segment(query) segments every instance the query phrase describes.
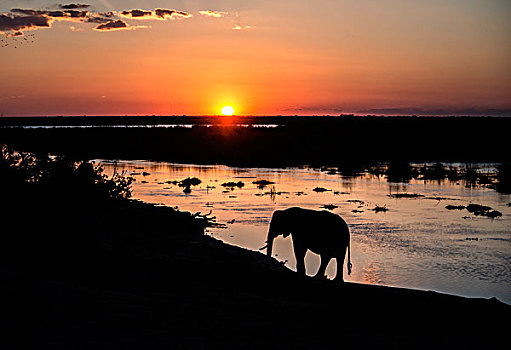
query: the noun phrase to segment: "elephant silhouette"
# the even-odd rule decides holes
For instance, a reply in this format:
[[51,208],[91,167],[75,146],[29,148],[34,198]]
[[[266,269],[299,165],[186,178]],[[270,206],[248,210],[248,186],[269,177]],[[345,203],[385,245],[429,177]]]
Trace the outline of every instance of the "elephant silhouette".
[[268,231],[267,242],[267,246],[260,249],[267,248],[267,256],[271,257],[274,239],[282,234],[284,238],[291,235],[293,243],[293,248],[296,260],[297,272],[301,275],[305,275],[305,255],[308,250],[320,255],[321,262],[320,267],[315,277],[324,278],[326,268],[329,262],[332,258],[336,258],[337,264],[337,271],[334,280],[339,282],[343,282],[343,268],[346,250],[348,254],[348,261],[347,268],[349,276],[352,268],[350,257],[350,234],[348,226],[344,220],[338,215],[324,210],[322,211],[293,207],[283,210],[276,210],[273,214]]

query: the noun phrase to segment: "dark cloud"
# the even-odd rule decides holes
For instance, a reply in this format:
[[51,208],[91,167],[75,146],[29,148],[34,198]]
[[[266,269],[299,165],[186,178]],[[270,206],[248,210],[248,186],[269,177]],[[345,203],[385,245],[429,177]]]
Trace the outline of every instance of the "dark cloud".
[[168,9],[155,9],[154,11],[146,10],[135,9],[131,10],[127,10],[120,12],[120,15],[124,17],[138,19],[163,19],[172,18],[176,16],[181,17],[191,17],[191,14],[187,13],[187,12]]
[[50,10],[28,9],[12,8],[9,14],[0,15],[0,31],[6,31],[13,30],[17,31],[31,29],[36,29],[39,27],[50,27],[53,20],[57,20],[103,24],[108,24],[107,26],[118,26],[120,29],[122,25],[118,23],[111,24],[108,22],[112,22],[117,18],[113,12],[107,12],[97,13],[86,10],[78,10],[75,8],[85,8],[89,5],[79,4],[72,4],[68,5],[58,5],[63,10]]
[[89,14],[89,12],[88,11],[72,10],[66,10],[68,11],[63,11],[65,16],[67,16],[73,18],[86,18]]
[[35,29],[41,27],[50,28],[52,19],[48,17],[42,15],[38,15],[18,16],[6,14],[0,14],[0,31],[18,31],[30,29]]
[[89,6],[91,5],[83,4],[74,4],[75,3],[71,4],[63,5],[65,4],[59,4],[58,7],[62,9],[83,9],[91,7]]
[[12,13],[30,16],[45,16],[62,19],[63,18],[85,18],[89,15],[89,11],[73,10],[44,10],[24,9],[14,8],[10,10]]
[[87,23],[95,23],[99,24],[108,22],[114,19],[116,15],[112,12],[105,12],[103,13],[90,13],[87,19],[86,20]]
[[166,17],[171,17],[174,15],[185,17],[191,17],[191,14],[181,11],[172,10],[166,9],[155,9],[155,13],[156,17],[163,19]]
[[47,11],[36,10],[30,9],[26,9],[12,8],[10,12],[12,13],[21,14],[29,16],[43,15]]
[[137,9],[132,9],[134,10],[122,11],[121,14],[122,15],[126,17],[140,18],[143,17],[151,17],[152,15],[152,11],[148,11]]
[[25,30],[41,28],[49,28],[54,20],[61,21],[68,21],[88,23],[93,23],[98,25],[93,29],[100,31],[128,29],[147,28],[147,26],[131,26],[127,23],[119,18],[121,17],[135,19],[161,20],[193,16],[187,12],[168,9],[164,9],[158,8],[153,11],[149,10],[134,9],[117,12],[97,12],[87,10],[91,5],[76,3],[70,4],[59,4],[57,10],[45,9],[29,9],[15,8],[11,9],[9,13],[0,14],[0,32],[7,32],[12,31],[11,35],[20,35]]
[[101,16],[105,16],[103,17],[111,18],[115,16],[114,12],[103,12],[98,14]]
[[100,24],[94,29],[100,31],[110,30],[114,30],[125,29],[129,27],[127,23],[121,20],[113,20],[108,22]]

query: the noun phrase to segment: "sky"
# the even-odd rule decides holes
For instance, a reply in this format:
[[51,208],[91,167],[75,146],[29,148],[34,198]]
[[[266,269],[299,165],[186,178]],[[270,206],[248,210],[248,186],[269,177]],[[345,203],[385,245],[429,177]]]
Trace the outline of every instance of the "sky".
[[55,0],[0,0],[0,112],[5,116],[80,115],[219,115],[223,106],[233,106],[236,115],[413,114],[511,114],[511,1],[507,0],[171,0],[81,0],[74,2]]

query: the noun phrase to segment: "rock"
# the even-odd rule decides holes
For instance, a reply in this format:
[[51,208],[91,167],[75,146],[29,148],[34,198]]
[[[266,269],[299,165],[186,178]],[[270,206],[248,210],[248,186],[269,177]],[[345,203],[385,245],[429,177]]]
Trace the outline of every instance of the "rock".
[[312,190],[319,193],[329,191],[333,191],[325,188],[320,187],[316,187]]
[[223,187],[227,187],[232,188],[236,187],[241,188],[245,186],[245,184],[241,181],[237,182],[227,182],[222,184]]
[[486,212],[485,216],[490,217],[488,218],[493,218],[502,217],[502,213],[496,210],[491,210],[493,211]]
[[395,193],[397,194],[392,194],[386,195],[392,198],[414,198],[425,197],[424,195],[415,193]]
[[262,179],[252,182],[252,183],[257,185],[258,188],[262,189],[266,186],[269,185],[274,184],[276,183],[268,180]]
[[[491,207],[477,204],[469,204],[466,208],[469,212],[474,213],[488,211],[493,209]],[[476,215],[478,215],[477,213]]]
[[389,209],[385,207],[387,206],[380,206],[376,205],[375,208],[369,210],[372,210],[376,212],[385,212],[389,210]]
[[449,210],[461,210],[466,209],[466,207],[462,205],[458,206],[452,205],[448,205],[444,207]]
[[188,177],[180,181],[179,184],[180,187],[187,187],[199,185],[202,181],[198,178],[194,177],[192,178]]

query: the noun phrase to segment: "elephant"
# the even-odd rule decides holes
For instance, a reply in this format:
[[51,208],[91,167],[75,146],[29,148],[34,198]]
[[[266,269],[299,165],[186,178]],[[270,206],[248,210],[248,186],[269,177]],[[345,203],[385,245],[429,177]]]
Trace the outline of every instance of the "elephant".
[[320,211],[316,210],[305,209],[298,207],[292,207],[284,210],[277,210],[273,213],[268,232],[267,239],[267,245],[260,250],[267,248],[267,256],[271,257],[272,253],[274,239],[282,234],[284,238],[291,235],[293,243],[293,248],[296,260],[297,267],[297,271],[300,275],[305,276],[305,256],[308,249],[320,256],[321,262],[320,267],[315,277],[324,278],[326,268],[329,262],[332,258],[336,258],[337,264],[337,271],[334,280],[339,282],[343,282],[343,268],[346,250],[348,254],[348,262],[347,266],[348,274],[350,276],[352,267],[350,256],[350,232],[347,224],[340,216],[325,210]]

